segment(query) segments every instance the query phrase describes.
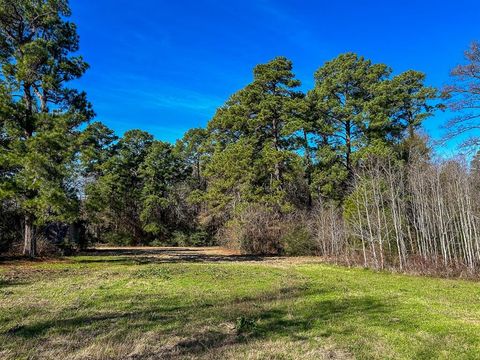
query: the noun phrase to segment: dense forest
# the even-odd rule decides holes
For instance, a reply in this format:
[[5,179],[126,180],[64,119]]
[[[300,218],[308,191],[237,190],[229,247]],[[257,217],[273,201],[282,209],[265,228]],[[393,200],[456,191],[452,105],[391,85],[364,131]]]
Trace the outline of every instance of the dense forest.
[[[67,0],[0,0],[0,253],[34,256],[55,252],[66,254],[99,242],[120,245],[221,245],[239,249],[246,254],[316,255],[340,262],[378,268],[425,271],[476,272],[480,267],[480,156],[475,155],[480,141],[476,136],[480,115],[480,46],[474,42],[466,52],[465,64],[453,68],[451,85],[439,90],[426,85],[426,74],[413,70],[397,74],[388,65],[376,63],[354,53],[345,53],[321,65],[315,73],[315,87],[303,93],[290,60],[280,56],[254,68],[252,81],[230,97],[204,128],[191,129],[174,144],[160,141],[141,129],[129,130],[121,137],[95,119],[94,108],[84,92],[68,86],[88,70],[88,65],[78,53],[79,41],[75,24],[69,21],[70,11]],[[460,136],[463,157],[440,159],[422,125],[425,119],[447,109],[456,115],[445,125],[445,141]]]

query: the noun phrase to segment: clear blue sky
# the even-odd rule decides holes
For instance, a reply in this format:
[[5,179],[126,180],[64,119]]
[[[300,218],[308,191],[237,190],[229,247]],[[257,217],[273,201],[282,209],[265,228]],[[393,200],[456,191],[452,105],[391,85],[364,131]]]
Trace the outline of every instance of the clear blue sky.
[[[191,127],[204,126],[221,104],[234,92],[250,82],[254,65],[265,62],[278,55],[286,56],[293,61],[295,72],[306,90],[313,86],[313,72],[326,61],[344,52],[354,51],[376,62],[382,62],[392,67],[396,73],[410,69],[426,72],[429,85],[441,86],[449,80],[449,70],[463,59],[463,52],[472,40],[480,40],[480,1],[476,0],[336,1],[292,1],[254,0],[233,1],[91,0],[71,0],[72,20],[77,23],[81,41],[81,53],[92,67],[80,82],[79,87],[87,91],[100,120],[120,134],[131,128],[140,128],[149,131],[161,140],[174,141]],[[428,120],[424,127],[434,137],[438,137],[440,124],[447,116],[441,114]]]

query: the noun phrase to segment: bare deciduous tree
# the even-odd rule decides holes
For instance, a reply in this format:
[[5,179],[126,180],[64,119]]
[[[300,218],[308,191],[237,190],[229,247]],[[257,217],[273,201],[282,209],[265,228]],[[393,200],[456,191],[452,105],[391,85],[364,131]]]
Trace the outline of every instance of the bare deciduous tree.
[[442,95],[447,101],[448,108],[458,114],[444,125],[446,130],[445,141],[459,136],[466,135],[466,139],[462,141],[461,148],[468,151],[472,151],[477,150],[480,145],[480,137],[479,133],[480,127],[480,43],[474,41],[465,53],[466,64],[457,65],[451,72],[454,82],[443,89]]

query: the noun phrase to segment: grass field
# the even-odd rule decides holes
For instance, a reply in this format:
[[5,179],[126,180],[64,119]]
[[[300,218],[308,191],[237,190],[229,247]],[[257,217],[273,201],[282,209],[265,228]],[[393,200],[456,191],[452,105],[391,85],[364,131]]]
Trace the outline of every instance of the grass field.
[[217,250],[126,249],[122,250],[107,250],[57,261],[28,263],[10,262],[0,263],[0,359],[168,359],[173,358],[250,359],[476,359],[480,358],[480,284],[473,282],[415,277],[325,265],[312,258],[286,259],[247,258],[223,253]]

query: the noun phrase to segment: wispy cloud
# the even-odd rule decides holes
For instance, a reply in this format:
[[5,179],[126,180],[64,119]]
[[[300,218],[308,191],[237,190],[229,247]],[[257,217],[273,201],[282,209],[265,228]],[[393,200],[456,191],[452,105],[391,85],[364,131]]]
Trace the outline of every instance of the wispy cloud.
[[271,21],[266,22],[271,30],[281,35],[283,39],[287,40],[288,42],[304,51],[314,52],[316,56],[319,52],[319,44],[322,48],[326,48],[330,47],[325,41],[319,38],[315,31],[309,27],[309,21],[308,21],[302,17],[300,11],[293,12],[278,1],[264,0],[260,0],[254,3],[259,12],[268,17]]
[[299,19],[293,16],[292,16],[290,12],[282,8],[278,2],[274,3],[268,0],[261,0],[256,2],[256,4],[259,10],[281,22],[289,23],[294,26],[300,23]]
[[215,109],[221,105],[225,100],[217,96],[202,93],[189,89],[176,87],[160,84],[151,84],[151,80],[131,72],[130,74],[123,74],[116,78],[110,76],[95,93],[96,97],[100,100],[114,100],[120,104],[131,104],[140,107],[147,107],[151,109],[169,109],[199,113],[206,115],[213,115]]

